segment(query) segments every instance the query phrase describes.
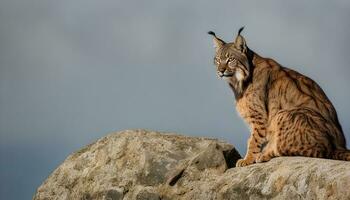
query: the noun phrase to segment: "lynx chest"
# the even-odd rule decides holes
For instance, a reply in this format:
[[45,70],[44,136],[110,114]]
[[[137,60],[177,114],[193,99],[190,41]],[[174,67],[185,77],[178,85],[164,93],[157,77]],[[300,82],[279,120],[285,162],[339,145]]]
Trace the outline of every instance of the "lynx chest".
[[242,118],[246,120],[246,122],[251,123],[251,121],[255,118],[261,118],[265,116],[266,116],[265,109],[264,98],[260,93],[262,92],[253,87],[248,87],[246,91],[242,97],[237,100],[236,105],[237,112],[239,113]]

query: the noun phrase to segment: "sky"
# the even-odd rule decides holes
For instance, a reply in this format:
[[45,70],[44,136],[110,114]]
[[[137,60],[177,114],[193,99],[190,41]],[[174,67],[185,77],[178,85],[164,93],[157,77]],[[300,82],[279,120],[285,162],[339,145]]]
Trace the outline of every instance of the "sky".
[[225,82],[217,78],[213,62],[214,50],[211,36],[205,34],[211,30],[226,41],[233,41],[239,28],[245,26],[243,33],[249,47],[262,56],[272,58],[280,63],[314,79],[323,89],[335,106],[346,137],[350,144],[350,108],[349,104],[350,69],[349,40],[350,30],[350,2],[346,0],[272,1],[194,0],[160,1],[110,0],[62,0],[58,1],[38,0],[0,0],[0,199],[31,199],[36,189],[69,154],[114,131],[129,129],[145,129],[179,133],[187,135],[217,138],[230,142],[244,155],[249,131],[247,126],[235,111],[233,94]]

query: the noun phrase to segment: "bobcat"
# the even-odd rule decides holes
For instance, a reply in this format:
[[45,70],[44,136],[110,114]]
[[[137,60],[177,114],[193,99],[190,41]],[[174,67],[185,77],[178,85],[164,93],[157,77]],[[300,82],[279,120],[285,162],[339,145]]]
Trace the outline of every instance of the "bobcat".
[[301,156],[333,159],[350,161],[350,150],[346,150],[346,141],[334,107],[321,88],[311,79],[293,70],[283,67],[272,59],[261,57],[247,47],[246,41],[241,34],[243,27],[239,30],[235,41],[231,43],[227,43],[217,37],[213,31],[207,33],[212,35],[216,51],[214,61],[217,68],[217,75],[227,81],[235,96],[236,102],[236,109],[251,128],[251,134],[249,139],[247,152],[245,157],[237,162],[236,166],[246,166],[254,163],[265,162],[275,157],[282,156]]

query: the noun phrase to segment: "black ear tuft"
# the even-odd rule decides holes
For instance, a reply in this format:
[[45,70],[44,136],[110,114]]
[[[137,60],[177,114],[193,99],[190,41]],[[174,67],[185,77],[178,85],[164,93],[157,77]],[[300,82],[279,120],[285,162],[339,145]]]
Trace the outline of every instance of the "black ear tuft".
[[240,28],[238,32],[238,34],[239,36],[241,32],[242,32],[244,28],[244,26]]
[[207,33],[213,36],[216,37],[216,35],[213,31],[210,31]]

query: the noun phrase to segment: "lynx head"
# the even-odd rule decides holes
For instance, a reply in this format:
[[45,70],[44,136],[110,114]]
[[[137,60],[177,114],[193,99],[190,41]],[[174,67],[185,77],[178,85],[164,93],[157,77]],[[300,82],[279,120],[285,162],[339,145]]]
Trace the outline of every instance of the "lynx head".
[[214,37],[213,40],[216,51],[216,54],[214,58],[214,63],[217,68],[217,75],[227,81],[230,85],[234,91],[236,95],[242,94],[244,83],[249,77],[251,72],[251,68],[250,63],[248,59],[248,48],[245,41],[244,37],[240,35],[244,27],[239,29],[238,34],[234,42],[228,43],[225,42],[216,36],[214,32],[211,31],[207,33]]

